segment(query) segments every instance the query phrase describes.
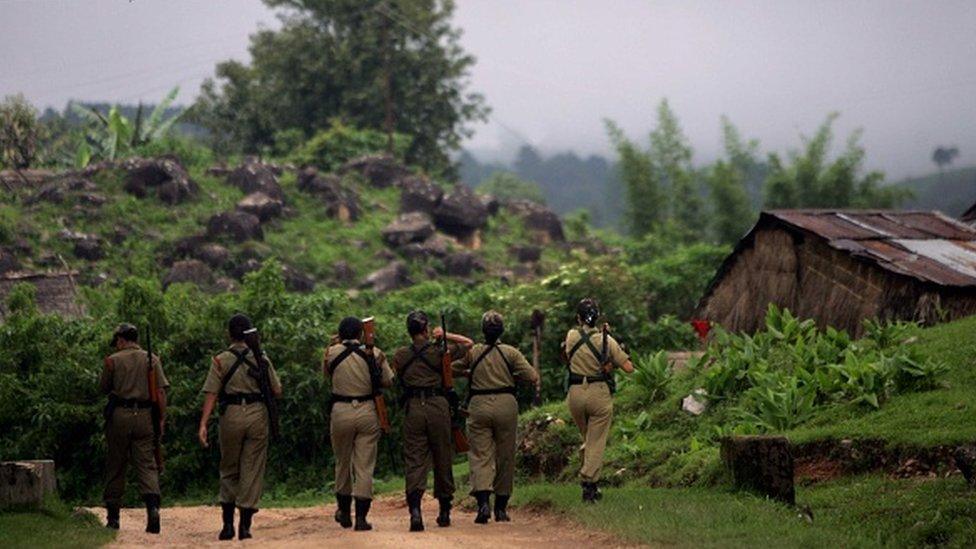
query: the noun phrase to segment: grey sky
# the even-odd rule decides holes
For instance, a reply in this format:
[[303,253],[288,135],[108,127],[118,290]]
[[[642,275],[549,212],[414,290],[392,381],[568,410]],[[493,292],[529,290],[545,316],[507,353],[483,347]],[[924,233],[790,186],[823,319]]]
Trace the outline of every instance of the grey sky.
[[[955,144],[962,150],[958,164],[976,164],[976,2],[963,0],[919,1],[681,1],[459,0],[456,21],[465,31],[464,44],[479,60],[473,72],[474,88],[484,93],[494,110],[492,121],[478,130],[469,147],[487,154],[504,154],[525,139],[545,151],[609,152],[601,120],[612,117],[633,137],[644,136],[652,123],[654,106],[668,96],[696,150],[696,161],[708,161],[720,153],[719,116],[726,113],[747,136],[759,138],[764,150],[780,150],[797,145],[799,133],[810,133],[831,109],[842,112],[838,127],[843,137],[854,128],[863,128],[870,166],[885,169],[891,178],[931,171],[930,152],[938,144]],[[181,99],[188,102],[217,59],[246,58],[247,35],[261,24],[275,25],[274,16],[257,0],[0,0],[0,94],[22,91],[36,104],[62,106],[69,98],[156,101],[172,84],[182,85]]]

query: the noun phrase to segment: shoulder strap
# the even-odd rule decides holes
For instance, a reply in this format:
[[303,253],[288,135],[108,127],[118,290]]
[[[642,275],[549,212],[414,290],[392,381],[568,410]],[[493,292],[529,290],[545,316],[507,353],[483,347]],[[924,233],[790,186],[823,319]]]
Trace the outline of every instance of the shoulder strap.
[[489,344],[484,350],[475,360],[470,366],[468,375],[469,385],[473,380],[474,373],[477,368],[492,350],[498,348],[496,344]]
[[429,341],[417,349],[411,344],[409,347],[412,353],[411,357],[405,362],[399,373],[398,377],[401,385],[405,385],[405,376],[408,369],[418,360],[422,362],[428,367],[442,375],[442,372],[428,361],[425,354],[432,344]]
[[333,375],[337,367],[351,355],[355,354],[368,362],[367,354],[363,350],[356,346],[343,344],[346,348],[329,363],[329,368],[330,376]]
[[247,362],[246,358],[249,352],[249,349],[239,352],[229,347],[228,352],[232,353],[235,357],[235,361],[222,378],[219,392],[219,396],[222,397],[226,395],[226,386],[232,377],[243,363]]
[[568,354],[569,361],[571,361],[576,352],[584,345],[588,343],[592,346],[592,342],[589,342],[589,338],[581,329],[577,328],[576,331],[579,335],[579,339],[570,350]]

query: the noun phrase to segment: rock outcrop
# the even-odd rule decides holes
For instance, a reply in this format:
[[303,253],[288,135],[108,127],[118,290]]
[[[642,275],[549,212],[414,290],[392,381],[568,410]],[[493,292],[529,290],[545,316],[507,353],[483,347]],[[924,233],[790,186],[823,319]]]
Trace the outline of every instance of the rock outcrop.
[[262,222],[267,222],[274,218],[281,216],[283,209],[283,202],[279,199],[273,198],[261,191],[257,191],[247,195],[237,203],[236,208],[241,211],[255,215]]
[[409,273],[405,264],[399,261],[393,261],[386,266],[371,273],[366,277],[361,285],[362,288],[372,290],[381,293],[409,286],[412,282],[409,277]]
[[437,228],[448,234],[461,238],[468,238],[476,231],[486,225],[488,218],[488,210],[477,195],[466,185],[458,184],[451,192],[445,195],[435,209],[434,218]]
[[190,283],[202,288],[207,288],[213,284],[214,274],[208,265],[201,261],[195,259],[176,261],[164,277],[162,282],[164,287],[178,283]]
[[244,242],[248,240],[263,240],[263,232],[259,218],[251,213],[237,211],[216,214],[210,218],[207,224],[207,235],[211,238],[227,237],[236,242]]
[[414,242],[422,242],[434,234],[435,228],[429,215],[419,212],[411,212],[399,216],[381,231],[382,238],[386,244],[394,248],[398,248]]
[[254,159],[250,159],[230,172],[227,176],[226,182],[230,185],[238,188],[246,194],[261,192],[272,198],[283,202],[285,198],[284,193],[272,168],[268,165],[259,162]]
[[400,207],[400,213],[417,212],[422,212],[433,216],[444,195],[443,189],[439,186],[425,178],[413,176],[407,176],[400,181],[401,194]]
[[556,213],[544,206],[527,200],[511,200],[506,205],[506,209],[523,220],[527,228],[535,233],[537,244],[543,244],[565,241],[565,237],[562,222]]
[[358,219],[361,213],[357,194],[353,191],[344,187],[340,178],[332,174],[319,174],[315,168],[307,167],[299,172],[297,180],[299,190],[315,195],[321,198],[326,207],[326,215],[345,221],[354,221]]
[[150,191],[154,191],[157,197],[164,202],[171,204],[180,203],[195,196],[199,193],[199,185],[191,179],[186,169],[174,157],[146,158],[140,158],[136,157],[125,160],[120,167],[127,172],[124,185],[125,191],[139,198],[147,197]]
[[397,184],[398,180],[410,174],[409,170],[400,162],[388,155],[365,155],[346,162],[339,170],[339,174],[356,173],[360,175],[372,186],[378,188],[386,188]]

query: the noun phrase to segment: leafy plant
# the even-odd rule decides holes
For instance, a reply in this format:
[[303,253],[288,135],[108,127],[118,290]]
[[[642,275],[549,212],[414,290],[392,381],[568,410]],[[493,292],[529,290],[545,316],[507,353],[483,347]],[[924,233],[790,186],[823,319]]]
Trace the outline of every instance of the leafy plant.
[[633,362],[635,370],[627,379],[627,385],[633,385],[643,399],[647,403],[655,402],[664,398],[668,395],[668,390],[672,377],[672,373],[667,353],[663,350],[656,353],[638,356]]
[[0,104],[0,166],[5,166],[16,169],[22,169],[30,167],[38,159],[38,143],[41,137],[42,129],[37,119],[36,109],[29,103],[23,95],[6,96]]
[[174,87],[154,108],[146,119],[143,115],[143,105],[139,105],[135,119],[131,120],[122,114],[118,106],[112,106],[105,115],[95,108],[76,104],[72,105],[73,110],[90,125],[84,142],[79,145],[76,161],[82,166],[94,159],[105,160],[113,160],[129,154],[137,148],[148,144],[165,136],[181,117],[182,113],[164,119],[165,113],[179,93],[179,87]]
[[[318,132],[294,153],[293,160],[296,164],[315,166],[323,170],[332,171],[337,169],[350,159],[369,154],[385,153],[387,149],[387,135],[381,131],[355,128],[344,124],[337,120],[333,120],[329,128]],[[410,137],[400,134],[395,134],[393,140],[394,157],[402,158],[411,143]]]

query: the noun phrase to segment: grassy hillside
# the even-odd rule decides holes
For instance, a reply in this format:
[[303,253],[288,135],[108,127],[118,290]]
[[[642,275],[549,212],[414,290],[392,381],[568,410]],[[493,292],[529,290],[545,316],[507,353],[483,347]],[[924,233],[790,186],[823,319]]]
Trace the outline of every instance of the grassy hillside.
[[911,191],[914,196],[903,204],[903,207],[930,210],[935,209],[952,216],[959,216],[976,201],[976,167],[966,167],[949,170],[942,174],[937,173],[920,177],[910,178],[894,183],[894,186]]

